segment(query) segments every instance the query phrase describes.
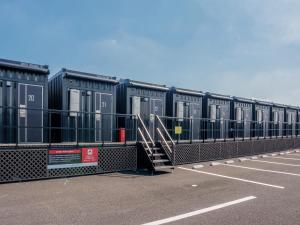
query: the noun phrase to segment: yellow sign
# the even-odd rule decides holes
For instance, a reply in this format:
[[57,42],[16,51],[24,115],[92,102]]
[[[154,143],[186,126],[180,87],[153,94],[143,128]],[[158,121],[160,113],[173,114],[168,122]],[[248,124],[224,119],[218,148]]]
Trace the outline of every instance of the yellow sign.
[[177,135],[182,134],[182,127],[180,126],[176,126],[175,129],[175,134],[179,134]]

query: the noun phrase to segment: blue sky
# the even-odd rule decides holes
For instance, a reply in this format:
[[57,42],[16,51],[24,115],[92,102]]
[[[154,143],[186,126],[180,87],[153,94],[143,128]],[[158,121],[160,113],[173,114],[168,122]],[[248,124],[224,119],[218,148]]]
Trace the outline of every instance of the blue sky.
[[99,73],[180,87],[247,97],[253,97],[300,106],[300,0],[155,0],[88,0],[84,1],[68,0],[37,1],[31,0],[2,0],[0,6],[0,57],[49,65],[52,75],[63,67],[89,72]]

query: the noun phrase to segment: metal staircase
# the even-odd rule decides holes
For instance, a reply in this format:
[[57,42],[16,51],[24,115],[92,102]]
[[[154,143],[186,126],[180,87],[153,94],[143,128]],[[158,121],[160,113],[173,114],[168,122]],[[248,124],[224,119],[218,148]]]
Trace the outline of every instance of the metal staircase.
[[[138,168],[146,168],[151,171],[154,172],[161,170],[171,169],[172,171],[174,168],[174,146],[175,144],[171,138],[167,130],[163,124],[158,116],[155,117],[155,121],[160,125],[156,128],[155,132],[160,139],[155,142],[151,136],[148,130],[140,116],[141,115],[137,115],[138,124],[138,128],[137,128],[140,139],[137,144],[138,144]],[[162,134],[166,132],[166,137]],[[167,141],[166,139],[167,137],[171,141]],[[161,128],[164,130],[162,132]]]

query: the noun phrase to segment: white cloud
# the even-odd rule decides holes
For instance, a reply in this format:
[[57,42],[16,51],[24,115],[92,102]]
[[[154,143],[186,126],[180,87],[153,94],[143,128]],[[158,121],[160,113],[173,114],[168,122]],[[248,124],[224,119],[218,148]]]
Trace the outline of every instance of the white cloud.
[[296,0],[263,0],[265,1],[257,0],[247,0],[245,4],[241,3],[244,7],[244,9],[253,19],[255,23],[254,31],[257,31],[258,38],[264,38],[272,44],[276,45],[281,44],[285,45],[296,44],[300,44],[300,1]]
[[252,97],[271,101],[280,103],[296,105],[300,105],[299,97],[300,95],[299,83],[300,83],[300,71],[276,70],[272,71],[265,71],[259,72],[252,74],[247,74],[247,76],[242,76],[237,72],[231,72],[225,73],[219,77],[219,80],[216,80],[216,86],[221,87],[229,93],[233,95],[241,96],[250,98]]

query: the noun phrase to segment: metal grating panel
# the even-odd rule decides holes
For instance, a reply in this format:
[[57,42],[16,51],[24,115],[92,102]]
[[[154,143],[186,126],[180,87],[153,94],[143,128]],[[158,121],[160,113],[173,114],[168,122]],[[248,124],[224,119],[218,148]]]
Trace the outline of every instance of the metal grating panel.
[[269,153],[270,152],[274,152],[275,150],[275,146],[274,146],[276,142],[276,140],[266,140],[264,141],[265,145],[265,152]]
[[71,168],[67,168],[53,169],[49,170],[49,177],[63,177],[76,176],[85,175],[96,174],[97,172],[97,167],[93,166],[95,167],[83,167]]
[[20,149],[21,150],[0,150],[0,182],[5,182],[25,180],[39,179],[47,177],[47,149],[28,149],[24,150]]
[[233,158],[237,156],[238,149],[237,142],[222,142],[224,143],[220,143],[220,158],[222,159]]
[[176,145],[175,148],[175,165],[187,164],[192,163],[199,162],[200,160],[200,145],[198,144],[184,144],[180,145]]
[[265,153],[264,144],[265,140],[256,140],[252,142],[253,146],[253,154],[260,154]]
[[252,141],[240,141],[242,142],[238,142],[238,156],[244,156],[253,155]]
[[213,142],[209,143],[201,143],[200,146],[200,161],[207,161],[220,159],[221,144],[217,142]]
[[276,149],[278,151],[286,150],[285,149],[285,143],[284,139],[277,139],[276,143],[277,141],[276,146],[277,144]]
[[294,149],[294,140],[291,138],[287,139],[286,140],[286,147],[287,151],[289,149]]
[[137,168],[137,147],[135,146],[131,147],[127,147],[123,146],[125,147],[105,148],[100,148],[99,150],[98,163],[99,163],[98,168],[98,173],[111,172],[130,170],[136,170]]
[[300,148],[300,138],[295,138],[294,140],[294,144],[295,148]]

